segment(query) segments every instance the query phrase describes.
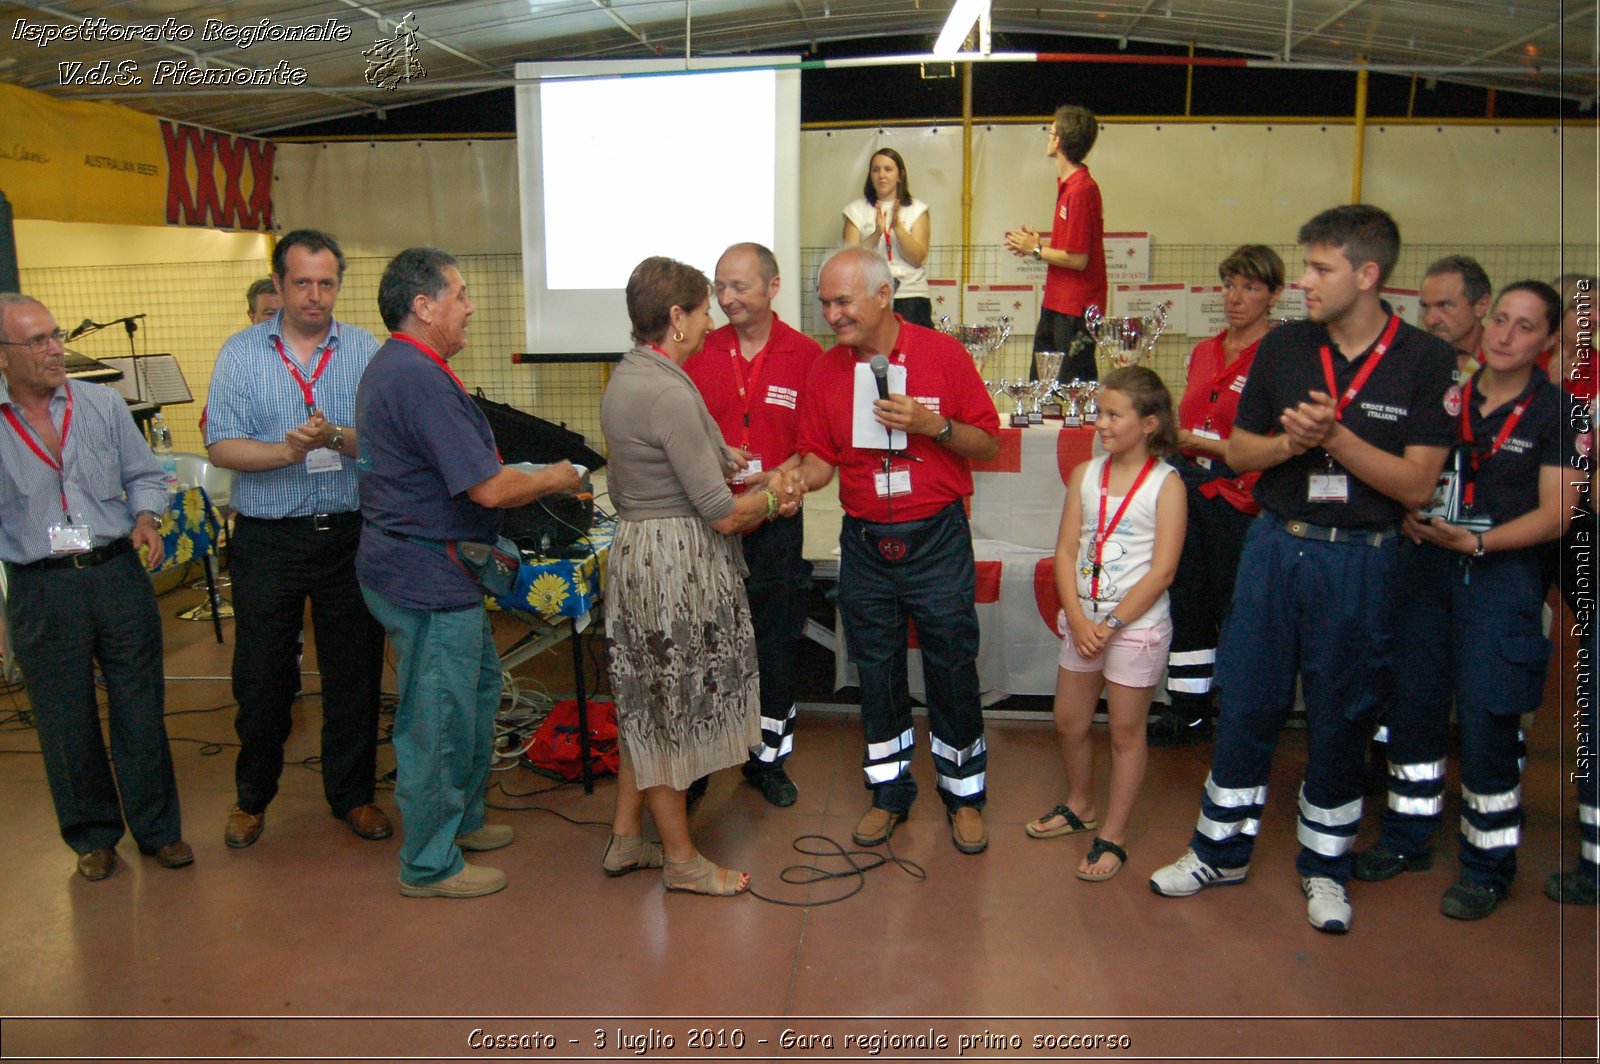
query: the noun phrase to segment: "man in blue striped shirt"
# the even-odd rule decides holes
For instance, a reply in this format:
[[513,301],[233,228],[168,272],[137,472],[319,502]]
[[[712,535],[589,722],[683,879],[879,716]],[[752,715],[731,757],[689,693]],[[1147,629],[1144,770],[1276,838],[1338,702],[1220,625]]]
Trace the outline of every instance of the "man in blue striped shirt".
[[206,441],[211,462],[239,472],[232,501],[239,514],[231,547],[236,628],[233,683],[241,748],[236,766],[237,803],[229,813],[224,840],[232,848],[248,847],[261,835],[267,806],[277,793],[298,679],[297,642],[308,597],[322,682],[322,771],[324,792],[333,813],[364,839],[386,839],[394,831],[386,814],[374,802],[375,754],[384,633],[362,601],[353,566],[361,525],[355,467],[354,397],[362,374],[379,344],[371,333],[333,318],[346,259],[332,236],[309,228],[284,235],[273,250],[273,279],[285,303],[278,315],[231,336],[220,352],[209,390]]
[[[61,835],[78,854],[78,872],[88,880],[103,880],[115,871],[124,818],[140,850],[170,869],[193,863],[193,851],[181,838],[179,802],[165,727],[161,624],[151,584],[136,551],[143,548],[152,567],[163,558],[158,516],[167,506],[164,474],[119,394],[100,385],[66,380],[63,335],[50,311],[29,296],[0,293],[0,364],[6,383],[0,390],[0,555],[8,570],[7,620],[28,691]],[[107,760],[94,681],[96,660],[106,679],[115,773]]]

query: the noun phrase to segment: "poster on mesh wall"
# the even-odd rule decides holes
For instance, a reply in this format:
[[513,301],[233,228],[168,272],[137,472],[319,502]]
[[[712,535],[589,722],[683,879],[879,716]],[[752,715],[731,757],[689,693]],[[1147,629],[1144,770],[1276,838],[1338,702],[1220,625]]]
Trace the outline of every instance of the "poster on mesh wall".
[[1108,283],[1128,282],[1137,283],[1150,281],[1150,235],[1146,232],[1108,232],[1103,235],[1107,277]]
[[1185,333],[1192,337],[1207,337],[1215,335],[1228,326],[1223,305],[1223,290],[1220,285],[1210,286],[1190,286],[1187,297],[1187,309],[1188,321]]
[[1162,283],[1158,284],[1117,284],[1114,289],[1113,305],[1116,317],[1140,317],[1153,314],[1158,306],[1166,305],[1167,324],[1165,334],[1186,334],[1188,330],[1188,293],[1183,283]]
[[1285,287],[1269,312],[1272,319],[1287,321],[1304,320],[1307,316],[1305,291],[1297,285],[1292,284]]
[[1421,327],[1420,295],[1418,290],[1391,288],[1386,287],[1381,290],[1381,296],[1405,322],[1414,326]]
[[1038,289],[1030,284],[994,285],[967,285],[966,323],[1000,326],[1002,318],[1009,319],[1012,332],[1020,334],[1030,333],[1035,327],[1039,316],[1039,302]]
[[[1031,255],[1017,256],[1005,247],[1005,234],[1002,233],[998,241],[1000,248],[998,261],[997,280],[1002,283],[1044,285],[1047,267],[1044,262],[1034,259]],[[1050,245],[1049,226],[1047,225],[1041,230],[1041,246],[1047,249]]]
[[959,286],[958,281],[951,279],[937,279],[929,278],[928,283],[932,319],[937,327],[942,318],[948,316],[951,323],[960,323],[962,319]]

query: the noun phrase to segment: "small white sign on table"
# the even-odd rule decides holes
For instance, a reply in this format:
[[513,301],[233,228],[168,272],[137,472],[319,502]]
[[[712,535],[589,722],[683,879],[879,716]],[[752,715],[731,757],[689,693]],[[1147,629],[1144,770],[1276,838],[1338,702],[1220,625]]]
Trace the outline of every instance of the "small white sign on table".
[[[1017,256],[1005,247],[1004,234],[999,239],[999,266],[997,278],[1001,283],[1042,285],[1045,280],[1047,265],[1029,255]],[[1041,235],[1041,246],[1047,249],[1050,245],[1049,231],[1051,227],[1047,224],[1039,231]]]
[[1304,289],[1292,284],[1286,286],[1269,312],[1269,316],[1274,319],[1283,319],[1289,321],[1304,320],[1307,316],[1307,312]]
[[949,316],[951,323],[961,323],[961,302],[959,296],[959,284],[956,280],[938,279],[929,279],[928,283],[932,318],[936,327],[943,316]]

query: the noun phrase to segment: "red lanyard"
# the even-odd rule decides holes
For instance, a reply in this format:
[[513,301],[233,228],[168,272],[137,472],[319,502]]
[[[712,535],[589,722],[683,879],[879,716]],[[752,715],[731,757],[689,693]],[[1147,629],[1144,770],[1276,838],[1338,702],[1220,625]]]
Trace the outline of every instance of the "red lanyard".
[[1461,387],[1461,416],[1460,439],[1466,445],[1469,464],[1474,478],[1467,481],[1463,487],[1462,502],[1470,508],[1474,502],[1476,473],[1483,463],[1494,456],[1512,433],[1532,398],[1533,394],[1531,390],[1514,407],[1486,453],[1481,453],[1472,448],[1474,438],[1471,427],[1471,380]]
[[[1339,399],[1336,408],[1336,420],[1342,420],[1342,412],[1358,393],[1376,369],[1398,331],[1400,320],[1399,315],[1391,315],[1383,334],[1371,352],[1367,362]],[[1319,350],[1330,396],[1338,393],[1330,347],[1324,344]]]
[[[731,353],[734,377],[742,407],[742,430],[741,449],[748,451],[750,446],[751,396],[758,393],[761,370],[770,344],[770,337],[767,345],[763,346],[752,361],[746,362],[740,352],[739,343],[736,336]],[[748,381],[746,377],[746,369],[748,369]]]
[[406,334],[395,332],[391,336],[415,347],[425,355],[449,376],[463,392],[467,392],[466,386],[449,366],[447,362],[430,347],[424,343]]
[[1156,456],[1149,456],[1111,520],[1110,525],[1106,525],[1106,512],[1112,459],[1107,457],[1102,467],[1099,491],[1099,506],[1094,544],[1094,552],[1090,594],[1092,600],[1098,601],[1098,586],[1102,563],[1103,547],[1120,522],[1137,492],[1157,463]]
[[73,397],[69,385],[65,385],[65,408],[60,434],[61,451],[62,457],[60,462],[54,460],[28,430],[14,412],[14,403],[4,406],[4,414],[21,439],[37,457],[58,474],[63,514],[69,514],[69,509],[65,493],[64,472],[64,457],[73,414]]
[[280,338],[274,335],[273,341],[280,356],[293,378],[299,386],[303,395],[308,414],[317,408],[312,388],[328,366],[333,348],[331,342],[324,347],[322,356],[308,381],[302,374],[297,364],[288,355]]

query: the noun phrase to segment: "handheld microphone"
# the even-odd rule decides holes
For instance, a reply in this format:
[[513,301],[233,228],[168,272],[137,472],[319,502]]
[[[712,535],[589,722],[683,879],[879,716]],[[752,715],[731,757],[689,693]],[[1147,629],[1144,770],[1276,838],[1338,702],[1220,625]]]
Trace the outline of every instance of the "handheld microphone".
[[889,397],[888,380],[889,361],[883,354],[877,354],[870,359],[869,366],[875,378],[879,398],[886,401]]

